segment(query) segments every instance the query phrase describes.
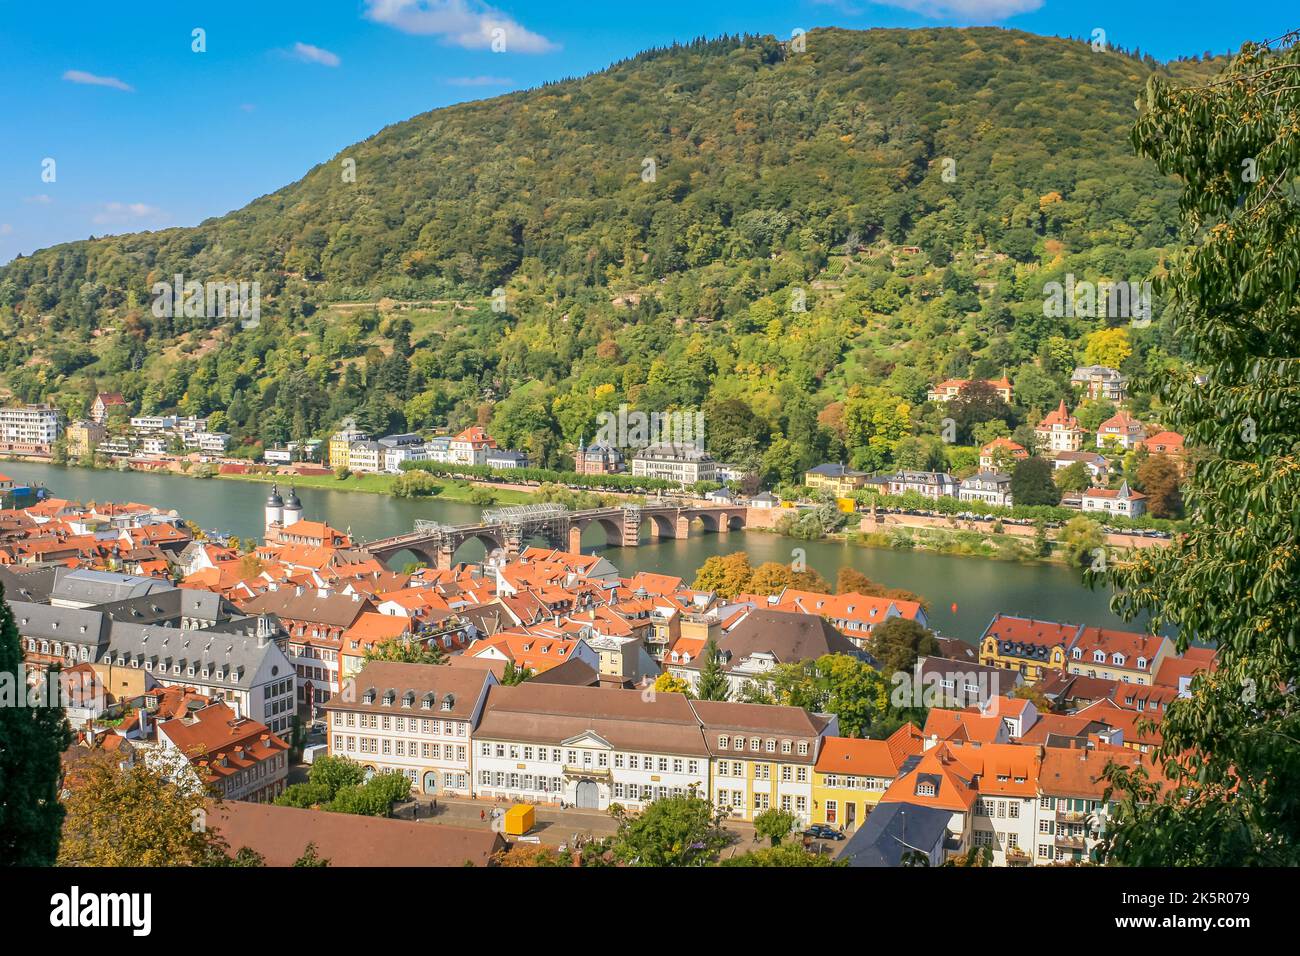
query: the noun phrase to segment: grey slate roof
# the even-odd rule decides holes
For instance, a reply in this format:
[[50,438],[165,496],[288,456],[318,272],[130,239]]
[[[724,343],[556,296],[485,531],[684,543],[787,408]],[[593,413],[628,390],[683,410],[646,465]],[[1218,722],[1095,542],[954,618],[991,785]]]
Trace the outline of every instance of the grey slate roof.
[[881,804],[869,814],[863,826],[851,837],[838,859],[847,860],[850,867],[899,867],[905,854],[917,849],[927,855],[937,850],[942,857],[941,848],[947,837],[947,824],[952,815],[951,811],[933,807],[892,802]]
[[175,585],[161,579],[111,572],[96,571],[84,569],[57,569],[50,593],[50,601],[64,601],[90,605],[98,605],[173,589]]

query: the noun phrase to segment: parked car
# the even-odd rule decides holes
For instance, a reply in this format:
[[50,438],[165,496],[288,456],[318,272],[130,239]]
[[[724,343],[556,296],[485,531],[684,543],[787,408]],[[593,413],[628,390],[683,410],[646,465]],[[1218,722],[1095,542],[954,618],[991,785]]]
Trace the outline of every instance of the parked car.
[[820,839],[841,840],[845,840],[845,834],[828,825],[822,824],[813,824],[803,832],[803,836],[810,839],[816,840]]

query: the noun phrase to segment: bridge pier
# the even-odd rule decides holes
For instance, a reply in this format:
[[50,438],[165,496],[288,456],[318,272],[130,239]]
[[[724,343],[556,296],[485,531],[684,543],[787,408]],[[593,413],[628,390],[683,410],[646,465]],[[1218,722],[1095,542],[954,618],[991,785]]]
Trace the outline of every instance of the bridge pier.
[[674,521],[674,537],[684,539],[689,537],[690,525],[691,519],[685,515],[679,514]]
[[435,568],[438,570],[451,570],[454,566],[454,548],[443,547],[438,549],[436,556]]
[[639,509],[627,508],[623,510],[622,531],[622,539],[621,543],[623,547],[639,547],[640,535],[641,513]]
[[582,535],[583,529],[576,524],[572,524],[569,528],[567,537],[568,545],[567,552],[575,554],[581,553]]
[[729,516],[725,513],[721,513],[716,516],[717,520],[717,533],[721,535],[725,535],[729,533]]

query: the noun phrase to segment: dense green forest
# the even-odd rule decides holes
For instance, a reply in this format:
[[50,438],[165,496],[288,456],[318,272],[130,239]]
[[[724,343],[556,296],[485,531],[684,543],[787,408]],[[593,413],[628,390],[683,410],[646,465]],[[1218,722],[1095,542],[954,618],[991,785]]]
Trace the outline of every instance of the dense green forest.
[[[246,445],[326,434],[345,413],[374,433],[489,423],[500,442],[528,450],[537,464],[560,467],[603,410],[703,408],[710,448],[777,483],[826,458],[870,468],[964,463],[937,438],[940,411],[925,402],[926,385],[941,378],[1010,375],[1017,385],[1012,409],[987,408],[962,423],[962,444],[1025,427],[1065,395],[1074,363],[1101,359],[1137,376],[1179,361],[1175,334],[1158,301],[1149,327],[1087,316],[1044,318],[1044,282],[1150,279],[1177,243],[1178,190],[1130,145],[1136,100],[1152,73],[1190,84],[1214,75],[1220,64],[1198,59],[1168,63],[1075,41],[992,29],[811,31],[801,52],[768,37],[728,37],[646,52],[597,74],[419,115],[346,149],[285,188],[201,226],[67,243],[0,267],[0,380],[18,400],[52,400],[76,417],[99,389],[120,389],[139,411],[206,414]],[[225,318],[155,316],[151,288],[178,272],[188,280],[259,281],[263,319],[255,329]],[[1141,394],[1135,410],[1160,418]]]

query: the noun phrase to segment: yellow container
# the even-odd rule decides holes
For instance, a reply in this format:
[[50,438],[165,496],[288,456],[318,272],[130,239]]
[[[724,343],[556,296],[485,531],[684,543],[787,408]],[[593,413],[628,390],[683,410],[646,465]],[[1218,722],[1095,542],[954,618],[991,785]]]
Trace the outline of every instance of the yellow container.
[[521,836],[529,832],[535,824],[535,810],[533,806],[524,804],[517,804],[508,809],[505,814],[505,823],[504,832],[508,835]]
[[856,501],[852,498],[841,498],[836,499],[837,508],[841,513],[851,514],[856,512]]

